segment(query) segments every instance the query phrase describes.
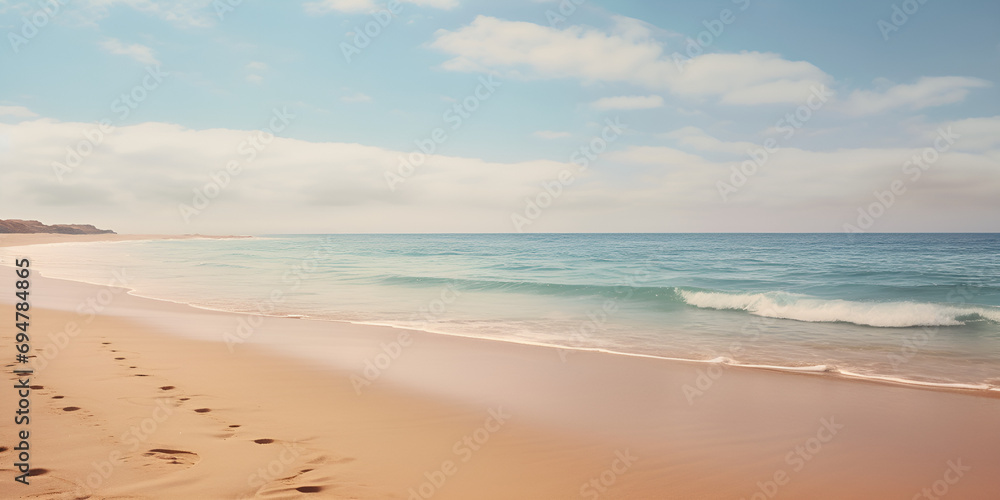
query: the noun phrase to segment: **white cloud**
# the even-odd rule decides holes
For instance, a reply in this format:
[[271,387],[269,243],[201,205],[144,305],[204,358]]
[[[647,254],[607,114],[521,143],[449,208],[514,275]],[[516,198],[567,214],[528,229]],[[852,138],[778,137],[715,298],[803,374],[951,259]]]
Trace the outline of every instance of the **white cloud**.
[[[325,220],[324,229],[353,232],[470,231],[511,231],[510,215],[528,195],[534,195],[542,181],[554,178],[568,164],[546,160],[505,163],[439,155],[430,156],[394,193],[386,185],[385,172],[397,172],[401,157],[412,153],[348,143],[311,142],[281,137],[280,133],[250,162],[237,150],[257,131],[224,129],[194,130],[177,125],[154,122],[118,127],[61,184],[52,172],[52,161],[63,161],[67,149],[95,125],[41,119],[13,125],[0,123],[0,137],[9,137],[13,146],[6,154],[0,174],[0,197],[17,197],[25,212],[59,221],[70,214],[77,220],[100,223],[121,232],[162,231],[171,232],[258,233],[266,231],[316,231],[316,220]],[[178,204],[192,204],[193,190],[213,181],[210,176],[236,160],[245,168],[231,179],[210,206],[188,226],[179,215]]]
[[950,151],[941,154],[939,161],[915,181],[913,171],[902,169],[905,159],[922,152],[923,148],[862,148],[816,151],[785,147],[773,154],[733,193],[728,193],[729,203],[721,203],[717,182],[732,182],[733,169],[739,166],[740,160],[713,162],[699,156],[667,147],[631,147],[624,151],[607,154],[605,161],[638,165],[654,170],[645,177],[645,186],[628,193],[634,204],[651,203],[656,196],[667,197],[690,216],[700,220],[694,229],[705,232],[706,224],[714,230],[741,231],[842,231],[844,223],[857,224],[858,207],[867,207],[875,201],[874,194],[888,190],[893,181],[901,181],[906,190],[871,230],[888,231],[940,231],[997,230],[1000,226],[991,214],[1000,209],[1000,199],[994,195],[1000,188],[1000,158]]
[[536,131],[531,135],[538,138],[549,140],[559,139],[572,137],[571,133],[563,131],[555,131],[542,130]]
[[247,81],[256,84],[263,82],[263,76],[261,73],[268,69],[268,64],[258,61],[252,61],[245,66],[249,73],[245,76]]
[[677,167],[683,168],[709,164],[705,159],[699,156],[668,147],[634,146],[620,152],[611,153],[607,156],[609,161]]
[[0,105],[0,116],[12,116],[18,118],[30,118],[38,116],[38,115],[27,108],[23,106],[6,106]]
[[364,93],[358,92],[348,96],[341,97],[341,101],[349,103],[362,102],[371,102],[372,98]]
[[157,65],[159,62],[154,55],[153,51],[150,47],[139,44],[127,44],[115,38],[110,38],[100,43],[100,46],[112,54],[119,55],[123,55],[131,58],[138,62],[148,65]]
[[721,152],[740,155],[751,149],[755,149],[759,146],[751,142],[743,141],[737,141],[731,142],[723,141],[706,133],[705,131],[697,127],[691,126],[687,126],[662,135],[663,137],[675,140],[680,144],[694,148],[701,151],[716,152]]
[[341,12],[363,12],[373,10],[375,6],[374,0],[319,0],[321,1],[311,2],[304,5],[306,12],[312,15],[319,15],[334,11]]
[[[944,127],[951,127],[958,136],[954,148],[966,151],[986,151],[1000,148],[1000,116],[972,118],[947,123]],[[928,140],[932,140],[937,136],[938,132],[928,133]]]
[[650,109],[662,107],[664,102],[662,97],[657,95],[652,95],[648,96],[622,96],[601,98],[591,104],[592,107],[602,110],[623,110]]
[[[731,230],[840,231],[845,222],[854,222],[858,207],[872,203],[872,192],[885,190],[893,180],[904,179],[909,189],[878,222],[877,230],[999,230],[997,221],[1000,157],[955,150],[949,151],[914,183],[900,163],[925,147],[812,151],[786,146],[772,156],[726,205],[720,201],[716,182],[728,179],[736,160],[716,161],[672,147],[633,147],[604,153],[599,167],[581,174],[573,164],[543,160],[505,163],[439,155],[430,156],[394,193],[386,187],[385,173],[399,168],[399,157],[411,153],[355,144],[304,141],[281,137],[279,133],[249,164],[237,148],[256,132],[226,129],[194,130],[177,125],[154,122],[118,127],[61,184],[52,173],[52,161],[62,161],[68,146],[76,143],[94,124],[38,119],[13,125],[0,123],[0,136],[10,139],[0,174],[0,198],[16,196],[22,209],[36,218],[63,220],[68,217],[125,232],[227,233],[314,232],[512,231],[510,213],[524,209],[525,198],[536,196],[542,183],[557,178],[561,170],[571,169],[578,177],[529,229],[535,231],[702,231]],[[232,160],[245,166],[191,224],[184,224],[177,205],[191,202],[194,189],[203,187]],[[984,141],[1000,117],[965,123],[964,130],[979,129]],[[680,138],[706,135],[697,129],[683,129],[674,135]]]
[[801,104],[814,88],[830,82],[831,78],[814,65],[803,61],[787,61],[775,53],[743,52],[729,54],[706,54],[692,59],[686,66],[682,75],[671,82],[671,88],[675,93],[685,96],[719,95],[723,103],[746,105],[780,103]]
[[625,40],[642,41],[650,39],[655,27],[644,21],[637,19],[619,15],[615,15],[611,17],[615,22],[613,30],[615,34],[622,36]]
[[588,82],[624,82],[655,90],[667,90],[685,97],[715,96],[725,103],[742,105],[802,102],[812,87],[829,81],[830,77],[809,62],[786,60],[775,54],[752,52],[733,54],[707,54],[690,59],[682,71],[665,53],[664,46],[649,37],[648,28],[618,19],[615,35],[593,28],[575,26],[558,29],[525,22],[513,22],[480,15],[469,25],[453,31],[439,30],[431,46],[454,56],[443,64],[444,69],[467,72],[494,72],[509,78],[526,79],[576,78]]
[[677,71],[671,62],[660,59],[662,48],[654,42],[633,42],[621,36],[609,35],[595,29],[586,29],[575,26],[562,30],[525,22],[513,22],[480,15],[471,24],[455,31],[439,30],[431,46],[455,56],[444,64],[444,68],[456,71],[473,71],[488,69],[513,77],[532,78],[578,78],[589,81],[630,81],[653,87],[659,87],[667,76]]
[[878,114],[892,109],[901,108],[915,110],[959,102],[965,99],[971,89],[989,87],[991,83],[982,79],[966,77],[922,77],[916,83],[892,85],[880,91],[864,90],[856,90],[843,102],[842,109],[849,114],[858,115]]
[[[333,12],[337,12],[352,13],[373,11],[382,7],[373,0],[320,0],[304,4],[305,11],[311,15],[321,15]],[[459,0],[401,0],[402,3],[409,3],[414,5],[448,10],[459,5]]]
[[435,8],[447,10],[456,7],[460,4],[460,0],[401,0],[405,3],[411,3],[415,5]]

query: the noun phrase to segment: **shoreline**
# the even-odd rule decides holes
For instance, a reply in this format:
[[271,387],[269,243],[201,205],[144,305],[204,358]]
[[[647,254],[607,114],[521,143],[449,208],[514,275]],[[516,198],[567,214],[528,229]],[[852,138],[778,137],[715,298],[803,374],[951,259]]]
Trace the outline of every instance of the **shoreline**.
[[[312,321],[322,321],[392,328],[401,330],[475,340],[506,343],[564,351],[583,352],[684,363],[713,365],[736,369],[761,370],[780,373],[828,377],[836,379],[933,390],[950,391],[993,398],[1000,398],[1000,386],[993,386],[986,384],[971,384],[923,381],[878,375],[865,375],[823,365],[786,366],[774,365],[744,364],[728,358],[719,357],[711,359],[695,359],[626,352],[602,348],[577,347],[526,341],[515,339],[502,339],[428,330],[420,330],[382,323],[325,319],[306,316],[272,316],[278,318],[288,318]],[[250,314],[232,311],[204,308],[213,311],[236,314]],[[192,304],[185,304],[197,308],[203,307]],[[149,297],[145,297],[154,300],[165,300]],[[167,301],[180,304],[186,303]]]
[[[974,468],[954,489],[956,497],[987,499],[1000,485],[990,472],[1000,466],[1000,439],[992,429],[1000,415],[1000,401],[965,391],[941,390],[765,370],[580,351],[564,362],[554,348],[364,325],[263,317],[248,340],[231,346],[220,340],[248,317],[135,296],[125,290],[39,276],[32,283],[42,335],[35,349],[57,348],[55,355],[38,374],[38,438],[32,443],[43,457],[33,465],[48,470],[33,480],[42,498],[65,498],[96,472],[90,467],[120,450],[124,454],[109,479],[95,479],[94,496],[130,495],[149,499],[195,494],[236,498],[252,495],[286,498],[313,491],[350,498],[409,498],[422,487],[434,498],[593,498],[586,486],[595,477],[608,498],[752,498],[780,472],[795,478],[775,485],[788,497],[831,498],[909,498],[938,478],[949,460],[962,459]],[[132,451],[128,430],[142,427],[162,399],[172,414]],[[92,317],[76,309],[106,291],[112,300]],[[59,343],[45,336],[58,334],[75,321],[85,332]],[[483,441],[475,452],[455,443],[478,432]],[[288,464],[281,464],[280,450],[293,450],[297,442],[305,449]],[[276,462],[283,472],[263,478],[257,470]],[[820,447],[802,458],[792,452],[805,443]],[[509,423],[490,422],[491,411],[512,415]],[[3,421],[0,434],[5,445],[12,427]],[[0,484],[16,488],[5,468]],[[873,466],[883,471],[878,477],[868,477]],[[11,298],[2,298],[2,308],[9,311]],[[621,472],[624,460],[638,458]],[[446,477],[440,488],[430,481]]]
[[[944,382],[921,380],[890,375],[857,373],[850,370],[826,365],[789,366],[743,363],[724,357],[709,359],[694,359],[642,353],[619,351],[598,347],[565,346],[527,340],[498,338],[431,330],[421,330],[385,323],[321,318],[303,314],[273,315],[220,309],[187,302],[145,295],[132,288],[124,287],[129,295],[149,300],[181,305],[207,311],[248,316],[261,316],[392,328],[400,330],[468,339],[506,343],[575,352],[588,352],[619,356],[653,359],[675,362],[724,366],[791,374],[818,375],[836,379],[942,391],[952,391],[991,398],[1000,398],[1000,386],[983,383]],[[76,243],[202,239],[236,239],[259,238],[256,236],[218,236],[191,234],[181,235],[128,235],[108,234],[86,235],[66,235],[51,233],[12,235],[24,238],[5,239],[8,234],[0,235],[0,247],[6,247]],[[75,279],[51,278],[98,286],[105,284]],[[52,241],[57,240],[74,240],[83,236],[85,241]]]
[[[695,359],[627,352],[601,348],[566,346],[516,339],[504,339],[430,330],[422,330],[384,323],[329,319],[297,314],[275,315],[227,310],[140,294],[135,289],[120,287],[128,294],[137,298],[189,307],[205,311],[251,317],[259,316],[280,319],[291,319],[325,323],[332,323],[389,328],[402,331],[489,342],[496,342],[563,351],[593,353],[607,355],[640,358],[703,365],[711,365],[752,370],[760,370],[793,375],[804,375],[826,377],[834,379],[942,391],[950,391],[983,397],[1000,399],[1000,387],[987,384],[978,384],[926,381],[883,375],[866,375],[823,365],[786,366],[774,365],[746,364],[727,358]],[[60,278],[48,278],[57,280],[68,281],[95,286],[107,286],[96,283]]]

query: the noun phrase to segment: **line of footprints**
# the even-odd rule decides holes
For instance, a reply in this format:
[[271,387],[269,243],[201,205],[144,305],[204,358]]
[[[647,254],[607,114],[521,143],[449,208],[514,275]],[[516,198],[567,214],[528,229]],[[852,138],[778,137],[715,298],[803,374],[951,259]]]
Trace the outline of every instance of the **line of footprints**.
[[[141,454],[151,460],[142,466],[154,466],[158,463],[167,466],[176,466],[190,467],[200,462],[199,454],[189,451],[165,448],[152,448]],[[324,490],[324,486],[306,485],[292,488],[301,493],[317,493]],[[115,354],[114,360],[120,362],[127,362],[127,358],[121,355],[119,351],[111,348],[112,343],[106,341],[101,343],[104,348]],[[79,406],[66,406],[61,408],[64,413],[81,412],[84,419],[93,417]],[[242,426],[238,424],[229,424],[225,433],[220,434],[220,437],[227,438],[235,436],[236,430]],[[32,468],[28,476],[40,476],[50,473],[50,469],[40,468]],[[296,479],[300,476],[314,470],[310,468],[306,468],[289,477],[279,478],[288,481]],[[259,438],[252,441],[258,445],[272,445],[276,440],[269,438]],[[158,387],[160,391],[166,392],[175,390],[176,386],[168,385]],[[209,408],[197,408],[192,411],[201,414],[207,414],[213,411]],[[28,387],[33,391],[42,391],[46,388],[42,385],[32,385]],[[10,447],[0,445],[0,456],[10,451]],[[62,400],[66,396],[54,394],[49,397],[53,400]],[[319,463],[326,462],[326,458],[320,457],[308,463]],[[192,398],[186,397],[175,398],[182,404]],[[132,376],[148,378],[148,374],[133,373]],[[121,363],[131,369],[137,369],[137,366]],[[44,396],[46,392],[36,392],[39,396]],[[94,423],[94,427],[102,427],[99,423]],[[4,365],[9,368],[15,365]],[[112,435],[108,435],[112,439],[116,438]]]

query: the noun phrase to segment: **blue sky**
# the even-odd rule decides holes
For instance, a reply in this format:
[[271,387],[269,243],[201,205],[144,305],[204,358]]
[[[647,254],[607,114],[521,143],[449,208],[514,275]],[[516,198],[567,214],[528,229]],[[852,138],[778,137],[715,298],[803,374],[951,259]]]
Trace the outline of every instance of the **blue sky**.
[[[751,0],[706,2],[414,0],[402,3],[370,43],[346,61],[342,47],[387,10],[388,4],[372,0],[244,1],[217,15],[225,0],[113,0],[0,2],[0,27],[7,41],[0,49],[0,154],[4,216],[102,224],[123,231],[163,232],[600,231],[997,231],[1000,178],[1000,98],[1000,4],[993,2],[806,2]],[[251,132],[267,128],[276,109],[294,117],[251,161],[238,148]],[[398,156],[410,154],[439,127],[446,133],[432,155],[399,183]],[[607,119],[627,125],[583,171],[571,159],[605,132]],[[153,71],[165,75],[125,117],[115,103]],[[113,126],[73,168],[59,167],[102,118]],[[816,92],[829,96],[789,135],[778,122],[805,105]],[[767,159],[740,175],[732,172],[770,139],[776,141]],[[458,125],[444,113],[465,101],[476,105]],[[936,137],[950,126],[956,139],[931,152]],[[918,174],[906,159],[925,154],[933,160]],[[224,184],[217,173],[235,160],[241,168]],[[483,79],[494,82],[486,99],[474,96]],[[571,173],[573,183],[552,189],[563,171]],[[701,35],[698,52],[691,60],[683,53]],[[878,198],[897,181],[898,194]]]

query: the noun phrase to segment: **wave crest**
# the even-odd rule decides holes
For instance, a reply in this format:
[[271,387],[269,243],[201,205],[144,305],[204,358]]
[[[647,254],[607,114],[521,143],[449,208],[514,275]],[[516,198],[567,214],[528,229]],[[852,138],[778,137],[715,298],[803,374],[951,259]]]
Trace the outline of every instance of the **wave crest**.
[[958,326],[965,325],[967,321],[985,320],[1000,323],[1000,310],[985,307],[963,306],[905,301],[897,302],[862,302],[833,299],[823,299],[783,292],[751,293],[734,293],[684,290],[678,289],[677,293],[686,304],[701,308],[721,310],[742,310],[758,316],[807,322],[843,322],[876,327]]

